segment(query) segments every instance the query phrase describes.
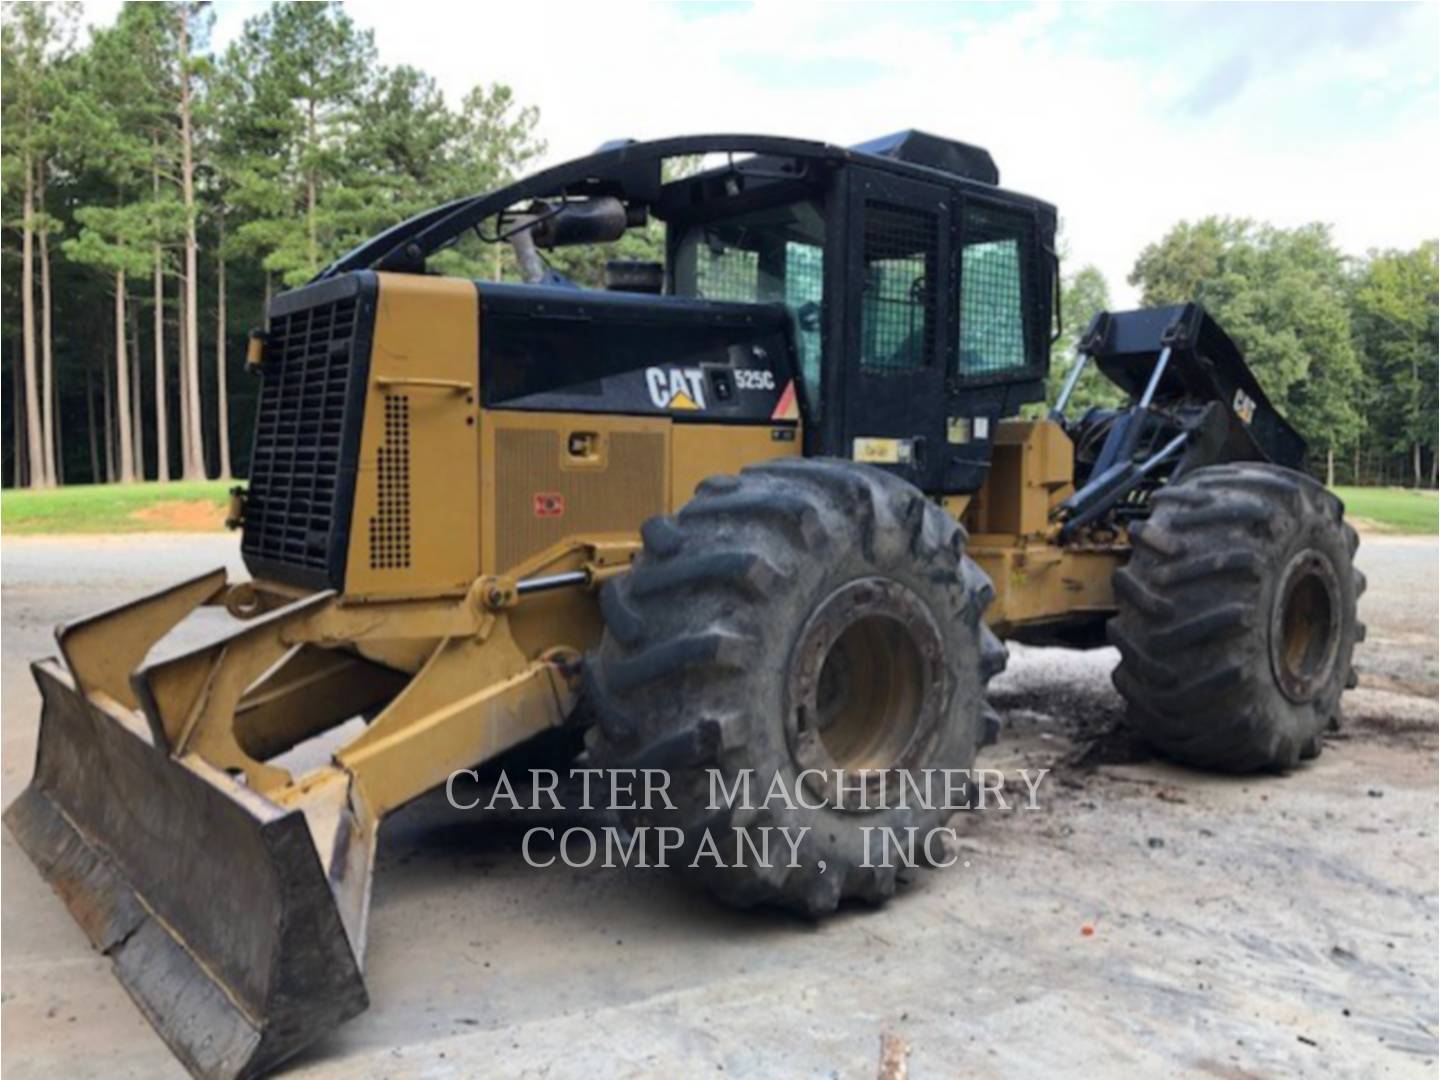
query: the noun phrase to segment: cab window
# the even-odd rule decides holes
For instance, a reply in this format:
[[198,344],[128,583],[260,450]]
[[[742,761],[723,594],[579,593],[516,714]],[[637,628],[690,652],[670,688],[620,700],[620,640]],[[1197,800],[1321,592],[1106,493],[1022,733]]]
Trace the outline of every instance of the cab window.
[[1032,291],[1035,256],[1035,225],[1030,215],[972,202],[966,204],[962,217],[959,263],[959,335],[952,373],[964,379],[1002,376],[1027,367],[1033,346],[1028,337],[1035,331],[1025,316],[1027,295]]
[[686,228],[676,245],[673,266],[673,291],[678,296],[741,302],[784,303],[793,317],[805,398],[812,415],[820,415],[821,372],[821,312],[824,254],[824,214],[820,202],[806,200],[739,214]]
[[865,210],[861,312],[861,371],[871,375],[891,375],[913,371],[929,364],[934,354],[936,311],[932,285],[938,249],[938,217],[935,213],[867,199]]

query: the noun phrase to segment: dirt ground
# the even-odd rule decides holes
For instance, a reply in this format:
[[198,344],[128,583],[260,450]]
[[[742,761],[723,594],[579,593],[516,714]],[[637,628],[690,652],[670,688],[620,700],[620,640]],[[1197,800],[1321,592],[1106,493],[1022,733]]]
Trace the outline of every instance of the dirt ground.
[[[1010,668],[992,687],[1007,728],[980,763],[1004,769],[1050,767],[1037,811],[962,816],[961,866],[920,872],[884,910],[849,909],[819,926],[776,914],[741,914],[719,908],[663,871],[530,869],[519,856],[517,831],[425,799],[391,820],[382,838],[367,963],[371,1010],[321,1041],[286,1071],[294,1077],[874,1076],[882,1031],[909,1043],[911,1076],[1435,1076],[1437,1053],[1437,547],[1434,540],[1372,537],[1360,549],[1371,586],[1360,611],[1370,630],[1359,657],[1363,684],[1345,699],[1350,722],[1317,761],[1284,778],[1218,778],[1138,759],[1120,739],[1104,739],[1086,756],[1087,736],[1111,727],[1120,711],[1108,677],[1116,655],[1012,647]],[[181,1071],[7,833],[3,841],[3,1069],[7,1078],[182,1076]],[[3,557],[3,802],[15,797],[31,771],[38,701],[25,664],[50,650],[52,624],[224,561],[239,569],[232,537],[6,540]]]
[[174,532],[211,531],[223,528],[228,512],[227,507],[206,501],[193,501],[175,500],[158,503],[135,511],[131,517],[145,523],[145,528],[161,529]]

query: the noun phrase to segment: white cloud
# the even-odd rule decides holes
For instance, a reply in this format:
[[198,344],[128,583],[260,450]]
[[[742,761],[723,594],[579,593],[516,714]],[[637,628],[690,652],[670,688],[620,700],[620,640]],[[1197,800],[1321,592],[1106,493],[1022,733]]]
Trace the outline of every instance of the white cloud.
[[[1140,248],[1178,220],[1214,213],[1251,216],[1286,224],[1329,221],[1346,249],[1408,245],[1437,232],[1435,191],[1440,191],[1433,6],[1412,7],[1362,33],[1357,12],[1319,13],[1291,5],[1289,20],[1238,5],[1175,10],[1116,49],[1139,9],[863,7],[762,4],[701,14],[677,7],[427,4],[422,17],[409,5],[358,0],[346,6],[358,23],[373,26],[385,61],[414,63],[434,72],[453,96],[477,81],[507,81],[521,100],[539,105],[552,161],[585,153],[607,139],[725,130],[798,135],[849,144],[904,127],[916,127],[987,146],[996,158],[1006,184],[1049,199],[1061,208],[1073,263],[1094,262],[1105,272],[1119,303],[1134,299],[1124,280]],[[1179,106],[1198,91],[1216,99],[1188,111]],[[1285,47],[1292,30],[1314,19],[1295,49]],[[1226,72],[1246,77],[1237,88],[1224,85]],[[1334,98],[1357,88],[1338,115]],[[1380,114],[1358,123],[1348,114],[1365,110]],[[1413,80],[1393,78],[1396,71],[1418,72]]]
[[[901,128],[916,127],[988,147],[1005,184],[1055,202],[1065,223],[1072,266],[1093,261],[1106,274],[1118,304],[1134,299],[1124,280],[1140,249],[1180,219],[1227,213],[1291,225],[1316,220],[1332,223],[1340,245],[1357,254],[1372,246],[1409,246],[1437,232],[1436,196],[1440,184],[1435,5],[1178,5],[1074,6],[762,4],[708,9],[667,5],[352,1],[345,8],[360,25],[374,28],[383,62],[413,64],[433,73],[454,100],[476,82],[508,82],[522,102],[538,105],[551,162],[586,153],[607,139],[718,131],[788,134],[850,144]],[[219,4],[215,38],[226,40],[254,6]]]

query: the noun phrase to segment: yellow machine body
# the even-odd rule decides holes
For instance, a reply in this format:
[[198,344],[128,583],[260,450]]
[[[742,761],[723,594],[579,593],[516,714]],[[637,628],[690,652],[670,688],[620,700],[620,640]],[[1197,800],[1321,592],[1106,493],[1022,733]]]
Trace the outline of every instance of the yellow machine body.
[[[377,316],[346,572],[346,597],[352,601],[460,595],[480,576],[511,573],[525,561],[573,538],[625,535],[637,543],[640,522],[682,508],[701,480],[783,455],[799,455],[801,440],[777,441],[766,426],[679,422],[663,417],[488,410],[480,405],[475,366],[483,326],[472,284],[458,279],[381,274]],[[1128,551],[1126,543],[1060,547],[1051,513],[1073,490],[1073,446],[1062,428],[1050,420],[1002,420],[997,427],[988,481],[975,495],[941,499],[970,532],[969,552],[994,579],[997,595],[988,617],[1001,631],[1090,611],[1102,615],[1114,610],[1109,574]],[[559,514],[536,513],[535,499],[556,496]]]

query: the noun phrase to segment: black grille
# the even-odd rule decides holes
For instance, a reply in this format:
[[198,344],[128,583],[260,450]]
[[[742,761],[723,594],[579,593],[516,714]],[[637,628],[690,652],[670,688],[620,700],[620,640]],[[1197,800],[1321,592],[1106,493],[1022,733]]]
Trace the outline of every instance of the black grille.
[[353,488],[354,439],[358,434],[358,417],[351,415],[356,388],[363,390],[367,356],[357,357],[357,343],[364,335],[364,297],[351,283],[341,296],[332,288],[318,290],[313,303],[305,305],[307,291],[276,299],[270,314],[246,506],[242,549],[253,572],[309,584],[327,583],[340,588]]

